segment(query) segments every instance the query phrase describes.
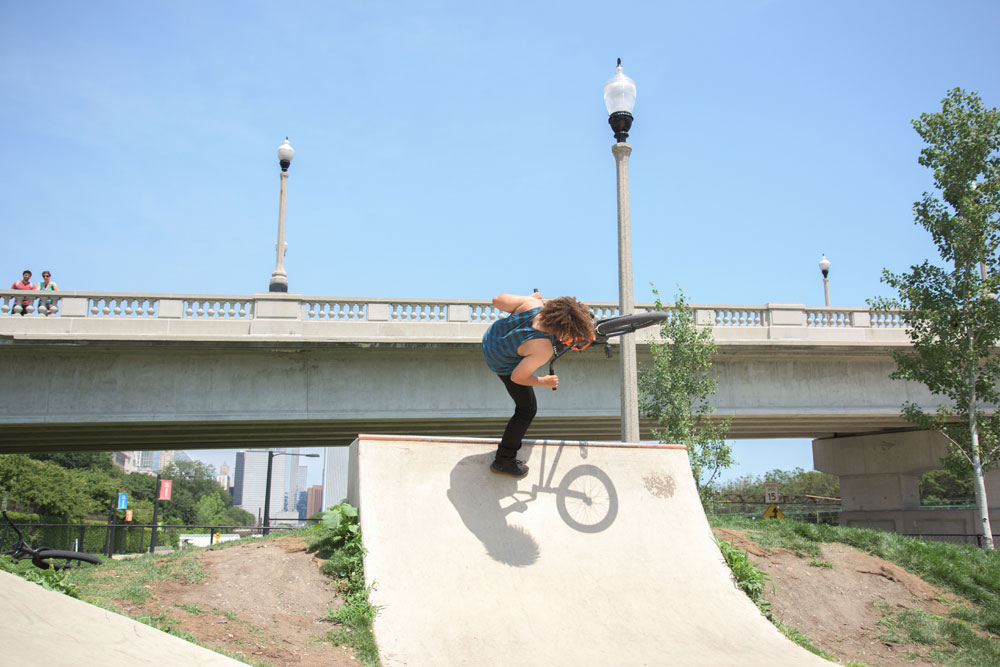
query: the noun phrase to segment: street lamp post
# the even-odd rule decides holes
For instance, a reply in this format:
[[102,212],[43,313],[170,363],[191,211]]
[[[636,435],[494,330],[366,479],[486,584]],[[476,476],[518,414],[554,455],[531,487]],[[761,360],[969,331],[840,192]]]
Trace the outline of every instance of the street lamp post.
[[294,152],[287,138],[277,150],[281,169],[278,232],[276,248],[276,265],[271,277],[269,287],[269,292],[288,292],[288,281],[284,266],[284,256],[287,250],[287,245],[285,241],[285,217],[288,171]]
[[[632,315],[634,307],[630,222],[628,160],[633,147],[626,141],[633,121],[632,113],[636,95],[636,86],[633,80],[625,75],[619,57],[615,75],[604,84],[604,98],[611,126],[616,140],[612,150],[616,162],[619,278],[619,315]],[[637,368],[635,334],[630,333],[621,337],[621,437],[623,442],[634,443],[639,442]]]
[[828,308],[830,305],[829,282],[828,276],[830,267],[830,262],[824,254],[819,264],[819,267],[823,276],[825,304]]
[[303,454],[288,452],[280,452],[272,450],[245,450],[251,452],[268,453],[268,459],[266,475],[265,494],[263,513],[263,524],[262,535],[268,535],[270,526],[269,517],[272,469],[274,456],[282,455],[289,456],[299,456],[317,458],[321,455],[314,453]]

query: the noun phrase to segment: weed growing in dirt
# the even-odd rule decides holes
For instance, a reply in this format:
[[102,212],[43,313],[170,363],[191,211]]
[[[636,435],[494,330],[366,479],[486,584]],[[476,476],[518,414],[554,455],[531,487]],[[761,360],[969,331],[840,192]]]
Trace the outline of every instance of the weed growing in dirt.
[[771,604],[764,596],[766,584],[771,579],[766,573],[760,570],[755,566],[747,553],[716,537],[716,541],[727,564],[730,568],[738,588],[743,591],[765,616],[787,637],[803,648],[826,659],[833,660],[832,656],[814,646],[805,634],[777,620],[771,612]]
[[833,564],[829,561],[816,558],[811,558],[808,563],[811,566],[820,568],[833,569]]
[[35,566],[30,559],[18,561],[7,555],[1,555],[0,560],[0,571],[9,572],[29,581],[40,585],[47,590],[51,590],[63,593],[75,598],[80,598],[79,592],[74,584],[67,580],[67,571],[59,571],[52,569],[41,569]]
[[343,608],[332,612],[326,620],[338,623],[342,628],[327,634],[332,642],[351,645],[364,667],[377,667],[380,663],[372,629],[372,623],[378,610],[369,600],[370,589],[365,585],[363,565],[364,549],[362,543],[357,509],[346,502],[324,511],[322,522],[312,529],[314,533],[309,541],[309,549],[316,551],[318,557],[330,559],[320,568],[322,572],[335,578],[345,603]]
[[[933,622],[910,615],[904,620],[917,637],[931,637],[929,628],[933,627],[943,643],[934,645],[943,654],[955,653],[946,663],[967,665],[998,664],[996,635],[1000,633],[1000,551],[987,551],[973,546],[924,541],[883,531],[804,523],[792,520],[772,521],[759,521],[738,517],[710,516],[710,523],[715,526],[746,531],[753,541],[766,548],[784,547],[803,555],[818,555],[819,544],[827,542],[843,543],[894,563],[926,580],[974,603],[973,608],[955,607],[951,613],[951,618]],[[985,640],[971,629],[970,625],[994,636]],[[926,628],[922,631],[917,628],[922,622]],[[912,639],[907,629],[906,636]]]
[[764,597],[765,587],[770,578],[767,574],[758,569],[750,559],[747,553],[716,537],[717,543],[727,564],[732,572],[737,587],[744,592],[765,615],[770,616],[770,602]]

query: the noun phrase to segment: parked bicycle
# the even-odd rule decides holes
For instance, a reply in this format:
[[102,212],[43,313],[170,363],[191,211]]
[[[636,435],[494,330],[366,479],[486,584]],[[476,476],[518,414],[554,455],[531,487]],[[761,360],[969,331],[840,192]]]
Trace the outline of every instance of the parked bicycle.
[[[100,558],[86,553],[73,551],[52,549],[45,546],[34,548],[27,544],[22,533],[9,517],[6,511],[2,511],[2,516],[6,522],[0,542],[1,545],[5,540],[8,530],[12,529],[17,536],[17,540],[12,549],[0,551],[0,555],[8,555],[17,560],[30,558],[35,566],[41,569],[65,570],[80,567],[82,563],[98,565],[104,563]],[[64,562],[49,562],[51,560]]]

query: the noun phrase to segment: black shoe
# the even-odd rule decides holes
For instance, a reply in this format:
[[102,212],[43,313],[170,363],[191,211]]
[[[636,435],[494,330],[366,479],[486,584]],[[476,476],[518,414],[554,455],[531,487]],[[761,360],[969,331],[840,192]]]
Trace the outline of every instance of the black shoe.
[[501,474],[505,474],[517,477],[523,477],[528,474],[529,468],[525,465],[523,461],[516,459],[495,459],[490,466],[491,471]]

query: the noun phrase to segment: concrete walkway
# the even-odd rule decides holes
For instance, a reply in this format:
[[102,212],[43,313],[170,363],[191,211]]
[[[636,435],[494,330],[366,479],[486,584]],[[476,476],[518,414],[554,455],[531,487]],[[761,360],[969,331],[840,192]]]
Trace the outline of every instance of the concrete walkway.
[[49,667],[100,665],[104,667],[134,667],[138,665],[198,665],[204,667],[226,667],[244,664],[128,618],[42,587],[5,572],[0,572],[0,652],[4,665],[42,665]]
[[382,607],[374,623],[383,667],[497,666],[718,665],[831,665],[787,640],[733,584],[700,505],[683,447],[537,441],[520,451],[532,471],[521,480],[489,472],[496,441],[361,435],[352,447],[352,483],[348,494],[360,508],[363,539],[369,551],[365,561],[372,602]]

